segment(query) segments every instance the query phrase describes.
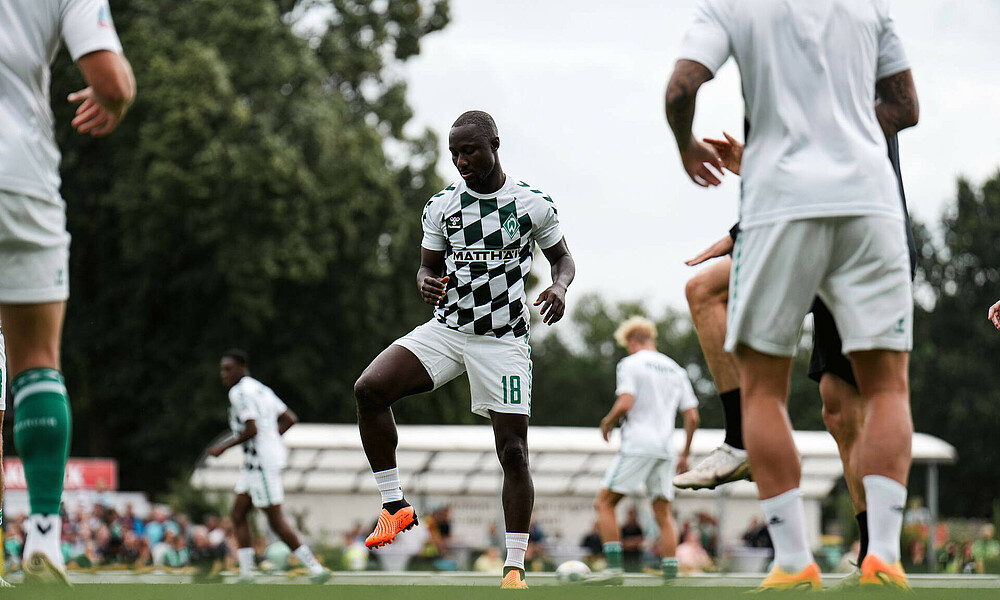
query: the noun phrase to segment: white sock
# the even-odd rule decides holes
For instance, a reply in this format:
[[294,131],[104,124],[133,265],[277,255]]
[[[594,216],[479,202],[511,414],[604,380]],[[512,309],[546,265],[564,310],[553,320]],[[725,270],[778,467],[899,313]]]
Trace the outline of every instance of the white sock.
[[869,554],[874,554],[884,561],[891,564],[900,560],[900,540],[907,490],[903,485],[890,478],[877,475],[867,475],[862,480],[866,496],[869,537]]
[[249,547],[244,548],[240,547],[237,551],[240,574],[241,577],[252,576],[255,562],[255,553],[253,548]]
[[788,573],[797,573],[813,562],[813,556],[809,547],[805,531],[804,507],[800,488],[794,488],[776,496],[759,502],[768,523],[768,529],[774,548],[774,564]]
[[41,514],[32,514],[29,518],[28,526],[26,528],[26,539],[22,554],[25,559],[36,553],[40,553],[48,557],[51,562],[59,567],[64,567],[64,561],[61,546],[62,521],[60,515],[56,514],[45,515]]
[[397,467],[373,473],[377,485],[380,492],[383,504],[394,501],[403,500],[403,495]]
[[529,533],[515,533],[507,532],[505,536],[507,552],[507,555],[504,567],[515,567],[524,570],[524,561],[526,550],[528,545]]
[[310,573],[314,575],[322,572],[324,568],[318,561],[307,545],[303,544],[294,550],[294,554],[300,563],[307,568]]

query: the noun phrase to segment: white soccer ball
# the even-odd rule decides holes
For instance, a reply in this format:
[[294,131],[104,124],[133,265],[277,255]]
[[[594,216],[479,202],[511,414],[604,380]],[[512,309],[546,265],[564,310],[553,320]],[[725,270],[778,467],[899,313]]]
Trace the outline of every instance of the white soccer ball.
[[559,583],[566,584],[578,582],[587,577],[591,572],[590,568],[583,562],[576,560],[571,560],[563,563],[556,568],[556,578]]

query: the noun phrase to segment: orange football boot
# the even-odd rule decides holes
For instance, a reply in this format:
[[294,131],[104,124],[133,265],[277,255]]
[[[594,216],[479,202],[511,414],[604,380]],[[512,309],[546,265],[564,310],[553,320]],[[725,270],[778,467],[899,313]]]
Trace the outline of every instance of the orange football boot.
[[868,554],[861,565],[861,572],[860,585],[864,588],[882,587],[904,591],[910,591],[906,575],[899,561],[892,564],[887,563],[875,555]]
[[378,518],[377,524],[373,532],[366,538],[365,545],[370,549],[378,548],[390,544],[394,541],[397,534],[406,531],[419,524],[413,506],[407,506],[398,510],[395,514],[390,514],[384,507]]
[[814,561],[802,570],[796,573],[787,573],[779,567],[774,567],[759,587],[757,591],[785,590],[808,591],[818,591],[822,589],[820,569]]
[[501,589],[528,589],[524,576],[524,572],[519,569],[513,567],[507,574],[503,576],[501,583]]

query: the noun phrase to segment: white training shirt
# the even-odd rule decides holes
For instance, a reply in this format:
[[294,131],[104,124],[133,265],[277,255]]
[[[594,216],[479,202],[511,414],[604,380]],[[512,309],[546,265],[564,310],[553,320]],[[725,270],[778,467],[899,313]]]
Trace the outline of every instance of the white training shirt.
[[677,413],[699,405],[686,371],[666,355],[652,350],[640,350],[618,362],[616,396],[629,393],[634,399],[633,406],[628,412],[621,427],[621,454],[672,458],[676,454],[673,442],[673,436]]
[[245,376],[229,390],[230,410],[230,427],[235,436],[242,433],[247,421],[254,419],[258,435],[243,443],[244,455],[244,469],[257,470],[264,468],[273,469],[286,467],[286,450],[278,430],[278,417],[289,409],[268,386],[249,376]]
[[50,67],[60,48],[60,39],[64,40],[73,60],[95,51],[106,50],[121,53],[122,48],[113,24],[107,0],[0,0],[0,189],[61,203],[59,167],[60,155],[54,136],[54,117],[50,107]]
[[741,164],[742,188],[740,219],[742,229],[781,221],[832,216],[875,215],[903,219],[899,189],[887,156],[886,140],[874,112],[875,82],[910,68],[885,0],[702,0],[681,47],[679,58],[696,61],[714,73],[732,55],[741,73],[746,116],[751,126]]

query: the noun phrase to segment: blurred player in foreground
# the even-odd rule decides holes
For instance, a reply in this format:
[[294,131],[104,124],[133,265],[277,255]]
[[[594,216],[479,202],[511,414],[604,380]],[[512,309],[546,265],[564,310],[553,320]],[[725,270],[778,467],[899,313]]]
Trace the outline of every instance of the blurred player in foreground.
[[[677,574],[677,532],[671,509],[674,496],[673,475],[687,469],[692,439],[699,422],[698,402],[686,371],[674,361],[656,350],[656,326],[650,319],[635,316],[621,324],[614,334],[616,342],[629,353],[617,365],[616,403],[600,423],[601,435],[609,442],[611,430],[621,421],[621,448],[607,472],[595,502],[599,528],[608,569],[589,578],[592,583],[619,584],[623,582],[623,549],[615,509],[623,496],[645,494],[650,500],[660,532],[661,561],[664,579],[674,579]],[[683,415],[686,437],[683,449],[678,457],[672,440],[678,411]]]
[[395,457],[397,435],[391,405],[400,398],[435,389],[467,371],[472,391],[472,412],[492,420],[498,456],[504,475],[502,498],[505,516],[507,556],[501,584],[502,588],[525,588],[524,555],[527,548],[534,493],[528,465],[527,429],[531,403],[532,372],[528,339],[529,314],[525,289],[536,241],[550,264],[553,283],[537,297],[543,324],[554,324],[564,315],[566,292],[575,275],[575,264],[564,239],[554,202],[542,192],[503,173],[499,159],[500,138],[493,118],[482,110],[463,113],[450,129],[449,149],[461,179],[430,199],[424,208],[422,220],[424,233],[417,282],[423,300],[435,307],[433,318],[390,345],[367,367],[355,385],[362,442],[384,504],[376,528],[365,542],[370,549],[392,543],[397,534],[418,524],[414,510],[404,499]]
[[299,420],[296,416],[269,387],[249,375],[247,354],[240,349],[231,349],[224,354],[220,362],[220,373],[223,384],[227,387],[230,404],[229,419],[232,436],[225,441],[209,449],[208,453],[215,457],[238,445],[243,447],[244,461],[235,490],[236,495],[232,511],[232,518],[238,545],[239,583],[253,583],[255,558],[250,527],[247,517],[252,506],[261,509],[267,517],[270,528],[293,552],[300,564],[307,569],[313,582],[321,585],[333,575],[320,564],[307,545],[301,543],[297,534],[284,517],[281,506],[284,500],[282,470],[286,465],[287,451],[280,437]]
[[54,135],[54,118],[50,106],[50,67],[63,41],[88,86],[68,96],[68,101],[80,104],[71,125],[81,134],[99,137],[111,133],[120,123],[136,92],[131,69],[124,56],[106,0],[34,0],[0,2],[0,315],[7,343],[7,362],[14,379],[10,384],[16,409],[14,435],[27,480],[31,513],[25,527],[26,536],[23,565],[25,582],[68,584],[61,547],[60,504],[71,429],[71,412],[60,364],[61,331],[69,292],[68,259],[70,236],[66,231],[65,204],[60,194],[59,154]]
[[992,322],[997,329],[1000,330],[1000,301],[991,306],[988,312],[988,320]]
[[[885,137],[916,123],[918,113],[911,72],[884,2],[824,0],[790,8],[775,0],[747,5],[728,0],[703,0],[684,43],[667,92],[667,114],[687,173],[700,186],[718,185],[723,163],[716,149],[691,135],[697,89],[733,54],[740,68],[750,130],[742,167],[741,231],[734,250],[725,350],[737,352],[743,398],[744,439],[775,549],[775,566],[762,588],[819,589],[820,577],[805,535],[799,464],[786,411],[789,373],[801,323],[817,296],[828,306],[843,337],[842,352],[849,355],[867,413],[859,441],[858,458],[868,509],[870,548],[862,567],[861,585],[908,587],[898,559],[912,435],[907,372],[908,352],[912,344],[912,296],[900,199],[886,155]],[[874,88],[880,99],[872,111],[863,91]]]

